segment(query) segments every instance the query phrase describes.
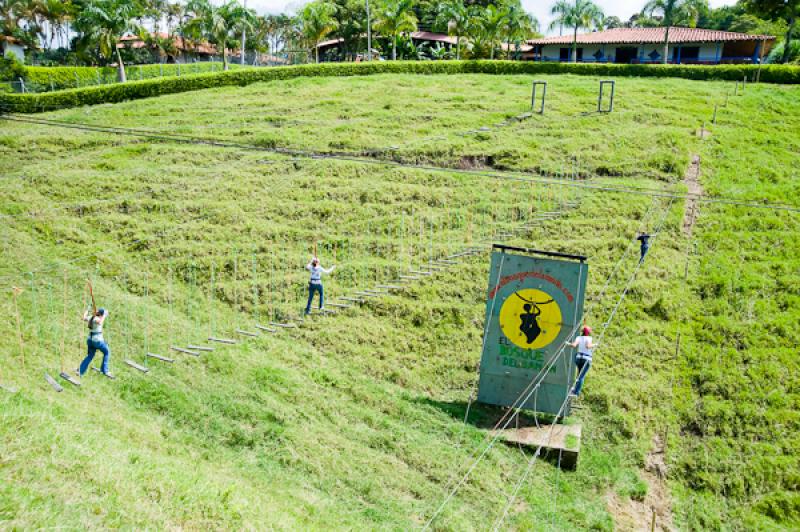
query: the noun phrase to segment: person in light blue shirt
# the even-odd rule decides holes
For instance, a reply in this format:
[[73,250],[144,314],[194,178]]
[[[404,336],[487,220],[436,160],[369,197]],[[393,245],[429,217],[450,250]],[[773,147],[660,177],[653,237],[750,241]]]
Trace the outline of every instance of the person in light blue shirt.
[[318,258],[313,256],[311,260],[306,266],[306,268],[310,273],[310,278],[308,288],[309,294],[307,304],[305,310],[305,315],[309,315],[315,292],[319,294],[319,307],[320,311],[324,310],[324,293],[322,281],[322,274],[329,274],[335,269],[335,265],[327,269],[322,267]]

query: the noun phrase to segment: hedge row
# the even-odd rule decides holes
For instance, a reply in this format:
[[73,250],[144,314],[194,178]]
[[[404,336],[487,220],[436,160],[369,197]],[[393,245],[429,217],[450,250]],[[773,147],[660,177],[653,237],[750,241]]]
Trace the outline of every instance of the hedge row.
[[[24,78],[27,90],[31,92],[42,92],[117,83],[117,67],[25,67]],[[213,72],[221,72],[223,67],[222,63],[216,62],[204,62],[185,64],[162,64],[130,65],[126,66],[126,72],[129,80],[141,80]],[[240,64],[230,64],[232,69],[241,68]]]
[[[566,73],[612,77],[621,76],[646,76],[677,77],[698,80],[739,80],[745,77],[752,79],[759,67],[748,65],[698,66],[694,65],[634,65],[541,63],[506,61],[426,61],[416,62],[395,61],[362,63],[333,63],[278,67],[249,68],[217,73],[200,74],[106,85],[36,94],[0,94],[0,110],[27,113],[33,113],[62,108],[117,102],[222,86],[244,86],[252,83],[301,77],[366,75],[386,73],[441,74],[477,73],[494,74],[561,74]],[[775,83],[800,83],[800,66],[763,66],[760,81]]]

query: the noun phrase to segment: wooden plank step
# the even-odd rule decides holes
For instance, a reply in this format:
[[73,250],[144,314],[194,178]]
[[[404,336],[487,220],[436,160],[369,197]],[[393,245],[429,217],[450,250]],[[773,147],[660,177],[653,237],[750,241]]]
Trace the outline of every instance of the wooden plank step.
[[402,290],[406,287],[395,285],[376,285],[377,288],[379,288],[387,290]]
[[296,324],[284,323],[273,322],[269,322],[269,326],[270,325],[274,327],[287,328],[296,328],[297,326]]
[[175,351],[194,356],[198,357],[200,356],[200,352],[191,350],[176,346],[171,346],[170,349]]
[[255,327],[260,330],[268,332],[273,333],[277,332],[278,329],[265,326],[256,323]]
[[196,345],[192,344],[190,344],[186,347],[191,350],[198,351],[209,352],[214,351],[214,347]]
[[400,275],[398,276],[400,279],[415,280],[419,280],[419,278],[418,276],[408,275]]
[[236,340],[224,338],[210,337],[209,336],[208,341],[211,341],[219,343],[230,344],[236,344]]
[[380,297],[381,294],[369,293],[371,292],[363,291],[358,291],[353,293],[356,295],[366,297]]
[[174,359],[173,359],[156,354],[147,352],[146,356],[150,358],[154,358],[154,359],[169,363],[174,363]]
[[17,389],[14,387],[7,385],[0,384],[0,389],[7,391],[5,392],[11,393],[13,394],[17,392]]
[[94,366],[92,366],[91,369],[96,372],[99,373],[109,379],[114,380],[116,377],[104,374],[100,369]]
[[74,376],[69,374],[65,372],[61,372],[60,371],[59,376],[66,381],[76,386],[81,386],[81,384]]
[[260,335],[259,334],[255,332],[245,331],[240,329],[236,329],[235,332],[238,334],[249,337],[257,337]]
[[431,273],[433,272],[429,271],[409,270],[409,273],[416,275],[422,275],[429,276],[433,274]]
[[351,305],[338,303],[328,303],[328,305],[333,307],[340,308],[351,308]]
[[44,377],[47,382],[55,391],[59,393],[63,391],[63,387],[55,381],[55,379],[45,372]]
[[131,367],[139,371],[144,373],[148,373],[149,372],[149,368],[143,367],[145,366],[140,365],[135,362],[128,359],[124,360],[124,362]]
[[338,299],[346,301],[356,302],[360,303],[364,303],[366,301],[364,300],[359,298],[345,297],[339,297]]

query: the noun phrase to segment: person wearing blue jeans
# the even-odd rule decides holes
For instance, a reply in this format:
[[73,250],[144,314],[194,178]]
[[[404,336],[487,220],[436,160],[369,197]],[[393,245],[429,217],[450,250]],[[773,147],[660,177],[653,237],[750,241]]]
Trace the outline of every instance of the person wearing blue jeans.
[[78,372],[81,377],[86,373],[98,349],[103,355],[101,370],[104,375],[110,378],[114,378],[109,369],[110,350],[103,337],[103,324],[108,315],[107,311],[103,308],[99,308],[96,313],[90,315],[88,310],[84,313],[83,320],[88,323],[89,333],[87,340],[87,355],[81,363]]
[[592,358],[592,353],[597,344],[593,344],[591,335],[593,330],[587,326],[583,326],[582,335],[577,337],[574,342],[565,341],[566,345],[576,348],[578,351],[575,356],[575,362],[578,373],[574,388],[571,393],[577,397],[580,393],[583,386],[584,380],[591,366]]
[[646,255],[648,251],[650,246],[649,241],[651,237],[648,233],[641,232],[637,238],[640,242],[640,263],[643,262]]
[[328,269],[322,267],[318,258],[313,256],[311,260],[306,266],[306,270],[310,271],[309,290],[309,294],[307,304],[305,310],[305,315],[309,315],[315,292],[319,294],[319,309],[324,311],[324,291],[322,283],[322,275],[331,273],[335,269],[335,265]]

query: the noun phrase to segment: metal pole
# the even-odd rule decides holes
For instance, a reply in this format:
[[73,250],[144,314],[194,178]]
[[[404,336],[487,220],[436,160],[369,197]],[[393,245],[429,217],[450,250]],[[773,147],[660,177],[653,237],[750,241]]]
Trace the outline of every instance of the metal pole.
[[367,55],[367,60],[371,62],[371,28],[370,17],[369,0],[365,0],[366,9],[367,27],[367,48],[368,46]]
[[[246,47],[245,49],[246,41],[246,30],[244,26],[242,27],[241,48],[241,52],[240,63],[243,67],[245,64],[245,55]],[[246,11],[247,8],[247,0],[243,0],[243,6]]]

